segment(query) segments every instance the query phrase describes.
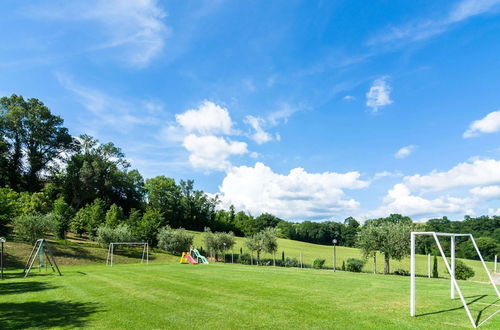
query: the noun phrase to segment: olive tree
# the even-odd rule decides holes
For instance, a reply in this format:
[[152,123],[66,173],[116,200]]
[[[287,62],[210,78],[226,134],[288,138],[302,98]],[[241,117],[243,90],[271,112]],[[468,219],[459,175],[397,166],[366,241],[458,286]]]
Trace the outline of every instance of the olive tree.
[[278,250],[278,246],[275,229],[273,228],[267,228],[248,238],[245,243],[248,249],[253,252],[257,252],[257,264],[259,264],[260,259],[260,255],[262,251],[273,254]]
[[384,255],[384,274],[389,274],[390,270],[390,259],[401,260],[409,254],[409,242],[411,229],[411,225],[404,223],[380,222],[379,224],[371,223],[363,227],[357,236],[357,245],[362,251],[365,258],[371,256],[378,251]]

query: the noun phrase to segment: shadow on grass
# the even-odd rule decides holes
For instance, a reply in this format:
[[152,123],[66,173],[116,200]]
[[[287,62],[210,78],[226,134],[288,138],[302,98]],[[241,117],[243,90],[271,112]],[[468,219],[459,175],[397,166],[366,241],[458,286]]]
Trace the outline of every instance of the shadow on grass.
[[89,318],[92,314],[100,311],[98,304],[92,303],[78,303],[62,301],[50,301],[48,302],[4,303],[0,304],[0,323],[2,329],[50,328],[51,327],[67,327],[78,328],[85,327]]
[[58,288],[57,287],[45,282],[30,281],[28,282],[6,283],[0,283],[0,295],[19,294],[27,292],[34,292],[52,289]]
[[[416,315],[416,317],[420,317],[430,315],[438,314],[443,313],[450,312],[462,309],[465,307],[461,306],[459,307],[457,307],[449,309],[438,311],[421,314]],[[486,295],[475,295],[477,296],[464,297],[465,299],[472,298],[476,298],[469,302],[467,302],[467,305],[470,305],[488,296]]]
[[51,245],[51,249],[55,257],[73,258],[78,259],[84,259],[93,262],[101,262],[105,261],[105,258],[94,254],[89,250],[82,247],[70,246],[63,246]]

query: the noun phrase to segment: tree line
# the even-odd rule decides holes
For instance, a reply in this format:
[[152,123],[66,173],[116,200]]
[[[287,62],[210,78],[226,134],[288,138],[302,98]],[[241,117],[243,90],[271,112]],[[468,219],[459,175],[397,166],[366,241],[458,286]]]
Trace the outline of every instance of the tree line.
[[[410,218],[395,214],[384,218],[369,220],[363,224],[351,217],[340,222],[334,221],[315,222],[311,221],[289,222],[267,212],[255,216],[231,206],[227,209],[221,209],[219,200],[195,188],[194,180],[175,180],[166,176],[158,176],[146,179],[130,165],[121,149],[111,142],[103,143],[88,135],[72,136],[60,116],[54,115],[40,100],[33,98],[26,100],[20,95],[0,98],[0,230],[4,232],[12,229],[27,240],[41,232],[49,230],[63,240],[68,232],[98,240],[98,236],[127,235],[156,244],[161,229],[166,227],[202,231],[207,227],[216,232],[232,232],[239,236],[253,237],[271,227],[276,236],[312,243],[331,245],[334,239],[342,246],[355,247],[361,244],[360,234],[363,229],[385,223],[406,224],[427,231],[445,231],[461,233],[473,233],[488,260],[498,253],[500,237],[500,217],[483,216],[475,218],[466,216],[463,221],[451,221],[445,217],[415,224]],[[430,239],[418,240],[417,249],[419,253],[434,253],[436,248]],[[458,257],[477,258],[470,243],[459,244]]]

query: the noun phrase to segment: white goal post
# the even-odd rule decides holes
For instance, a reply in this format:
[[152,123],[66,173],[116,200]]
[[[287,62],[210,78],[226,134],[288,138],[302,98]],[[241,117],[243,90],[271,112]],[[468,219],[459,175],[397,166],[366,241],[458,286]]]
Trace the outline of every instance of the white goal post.
[[[450,275],[451,283],[451,299],[455,299],[455,290],[458,294],[470,321],[474,328],[476,328],[485,322],[499,311],[496,312],[477,325],[470,312],[468,305],[465,300],[455,277],[455,237],[468,237],[470,238],[493,287],[499,299],[500,298],[500,294],[486,264],[485,263],[478,247],[472,235],[468,234],[443,233],[435,232],[411,232],[411,250],[410,265],[411,269],[410,284],[410,314],[413,318],[416,314],[415,275],[415,244],[417,235],[424,235],[433,236],[438,247],[446,267]],[[438,236],[450,237],[451,241],[450,248],[450,263],[449,263],[438,238]]]
[[106,265],[114,266],[113,265],[113,261],[114,249],[115,245],[142,245],[143,247],[141,262],[141,264],[145,262],[147,265],[149,262],[149,244],[146,242],[113,242],[109,244],[107,257],[106,261]]

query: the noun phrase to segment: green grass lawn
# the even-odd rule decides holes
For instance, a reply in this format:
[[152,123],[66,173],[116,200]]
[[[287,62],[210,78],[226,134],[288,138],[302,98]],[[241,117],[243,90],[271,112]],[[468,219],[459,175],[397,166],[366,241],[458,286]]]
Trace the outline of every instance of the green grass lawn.
[[[285,239],[278,239],[278,251],[275,257],[280,258],[282,251],[285,251],[285,257],[290,257],[299,259],[302,251],[303,262],[311,265],[314,259],[318,258],[322,258],[326,260],[325,267],[332,268],[333,262],[333,246],[320,245]],[[362,259],[362,255],[360,249],[337,246],[336,251],[338,269],[347,258],[357,258]],[[475,260],[461,259],[475,270],[475,276],[470,280],[487,282],[489,280],[481,262]],[[417,255],[416,260],[416,269],[418,274],[427,275],[427,256],[423,255]],[[391,271],[401,268],[409,271],[410,267],[409,258],[406,258],[401,261],[390,260]],[[241,247],[244,253],[249,253],[244,244],[245,239],[241,237],[236,237],[236,245],[233,249],[234,253],[239,253]],[[439,275],[443,277],[447,277],[448,273],[441,257],[438,255],[438,265]],[[192,232],[195,236],[195,240],[194,244],[198,247],[203,246],[203,234],[199,232]],[[377,254],[377,272],[382,274],[384,268],[383,255]],[[364,267],[364,271],[373,272],[373,258],[368,260]],[[491,272],[493,269],[493,262],[486,262]],[[264,253],[263,258],[272,258],[272,256]],[[431,258],[431,264],[434,259]]]
[[[228,328],[269,329],[327,329],[365,328],[396,329],[408,328],[421,329],[446,329],[452,327],[470,328],[469,322],[459,300],[449,300],[449,280],[417,278],[417,318],[409,317],[409,277],[404,277],[307,269],[264,267],[224,264],[194,265],[154,262],[148,265],[134,264],[118,264],[112,268],[102,265],[62,266],[63,277],[42,273],[23,279],[10,270],[6,280],[0,282],[0,329],[50,328],[70,328],[74,327],[120,329],[146,329],[157,328],[180,329],[224,329]],[[484,284],[467,281],[459,281],[475,318],[483,320],[499,307],[488,305],[497,301],[492,288]],[[500,329],[500,316],[496,315],[481,328],[488,329]]]

